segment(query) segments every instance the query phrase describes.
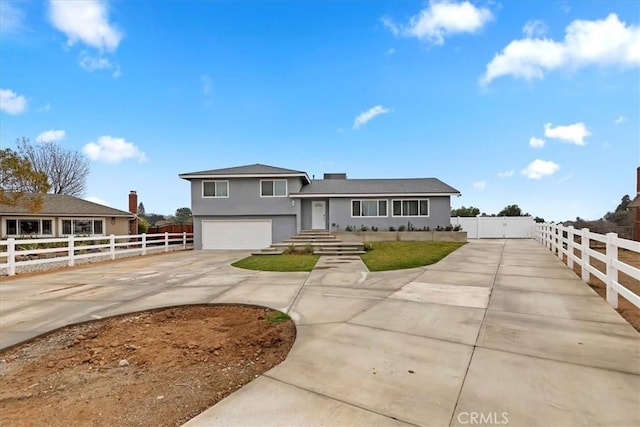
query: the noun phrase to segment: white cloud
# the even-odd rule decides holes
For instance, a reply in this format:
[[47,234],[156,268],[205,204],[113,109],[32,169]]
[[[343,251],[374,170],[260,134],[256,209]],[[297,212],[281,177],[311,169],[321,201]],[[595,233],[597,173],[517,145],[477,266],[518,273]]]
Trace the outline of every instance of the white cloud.
[[98,138],[96,142],[90,142],[83,147],[83,151],[90,160],[113,164],[128,159],[136,159],[141,162],[147,160],[144,152],[140,151],[138,147],[122,138],[118,138],[106,135]]
[[84,200],[106,206],[108,206],[107,202],[104,200],[98,197],[90,196],[92,197],[85,197]]
[[521,170],[521,174],[525,176],[530,179],[540,179],[546,176],[553,175],[558,169],[559,171],[560,166],[552,161],[548,161],[537,159],[528,165],[525,169]]
[[566,27],[564,40],[556,41],[546,38],[526,38],[512,41],[499,53],[494,56],[480,80],[481,84],[487,84],[496,78],[509,75],[527,80],[544,78],[544,72],[562,68],[575,69],[591,65],[636,67],[640,65],[640,27],[621,22],[616,14],[610,14],[606,19],[594,21],[582,20],[575,20]]
[[79,65],[87,71],[92,72],[97,70],[112,69],[113,65],[109,60],[103,57],[94,57],[90,55],[83,51],[80,55]]
[[379,115],[384,114],[391,112],[391,109],[386,108],[381,105],[377,105],[366,111],[360,114],[355,120],[353,126],[354,129],[359,129],[360,127]]
[[27,107],[27,101],[25,97],[16,93],[9,89],[0,89],[0,111],[13,115],[17,115],[22,113],[26,111]]
[[583,139],[592,134],[586,127],[584,123],[581,122],[570,125],[552,127],[551,123],[544,124],[545,136],[549,138],[553,138],[572,143],[581,146],[587,145]]
[[37,111],[42,112],[49,112],[51,109],[51,105],[48,101],[46,104],[41,107],[38,108]]
[[515,172],[516,171],[512,169],[507,171],[502,172],[498,172],[498,177],[503,178],[508,178],[513,176]]
[[524,26],[522,30],[526,37],[530,38],[534,37],[545,35],[548,29],[546,25],[543,21],[537,20],[529,20]]
[[482,7],[477,7],[468,1],[458,2],[431,0],[428,6],[410,18],[407,25],[397,24],[389,17],[382,18],[382,23],[396,36],[412,37],[438,45],[442,45],[446,36],[458,33],[474,33],[478,31],[494,17],[489,9]]
[[72,1],[64,0],[49,0],[49,18],[53,26],[67,36],[70,47],[78,42],[102,51],[115,51],[123,37],[123,33],[109,21],[109,14],[106,2],[99,0]]
[[20,32],[24,27],[24,13],[20,8],[15,7],[16,3],[9,1],[3,1],[0,10],[0,34],[14,34]]
[[545,146],[546,141],[543,139],[535,137],[531,137],[529,141],[529,145],[534,148],[541,148]]
[[627,121],[628,120],[627,117],[621,115],[617,117],[614,122],[616,125],[619,124],[621,124]]
[[473,183],[473,187],[476,189],[482,190],[486,188],[487,184],[487,182],[483,180],[481,181],[477,181]]
[[37,136],[35,140],[40,143],[51,142],[56,142],[61,140],[66,137],[66,132],[63,130],[58,130],[50,129],[52,130],[45,131],[41,133]]

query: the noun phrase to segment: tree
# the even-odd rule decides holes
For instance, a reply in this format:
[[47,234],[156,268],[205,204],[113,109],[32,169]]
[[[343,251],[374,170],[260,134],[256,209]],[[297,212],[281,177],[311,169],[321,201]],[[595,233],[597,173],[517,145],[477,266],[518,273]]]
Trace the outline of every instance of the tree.
[[145,214],[144,218],[148,221],[149,225],[151,226],[155,225],[158,221],[164,220],[167,218],[163,215],[151,213],[149,214]]
[[619,226],[624,226],[631,225],[632,221],[632,216],[631,212],[627,209],[629,204],[631,203],[630,195],[626,195],[622,197],[621,202],[616,208],[614,212],[608,212],[604,215],[603,219],[614,223]]
[[146,214],[144,206],[142,202],[140,202],[137,208],[137,213],[139,217],[146,217]]
[[28,138],[23,138],[16,141],[19,155],[29,161],[36,172],[44,173],[47,177],[51,192],[55,194],[64,194],[79,197],[85,196],[86,188],[86,183],[87,177],[90,171],[89,162],[81,153],[71,150],[65,148],[56,143],[50,142],[46,142],[35,144],[31,144]]
[[21,206],[26,208],[32,212],[36,212],[40,210],[44,201],[41,195],[46,193],[49,189],[47,177],[44,173],[35,171],[32,165],[28,160],[21,157],[17,153],[10,149],[0,150],[0,204],[12,206]]
[[451,217],[474,217],[479,216],[480,212],[479,208],[473,207],[472,206],[468,207],[462,206],[461,208],[453,209],[451,211]]
[[542,218],[537,216],[534,218],[534,222],[539,223],[543,223],[547,222]]
[[192,221],[192,213],[191,209],[187,207],[182,207],[184,208],[178,208],[175,213],[175,218],[176,222],[177,222],[182,225],[182,224],[191,223]]
[[497,215],[498,216],[523,216],[521,209],[517,204],[512,204],[514,205],[509,205],[502,209]]

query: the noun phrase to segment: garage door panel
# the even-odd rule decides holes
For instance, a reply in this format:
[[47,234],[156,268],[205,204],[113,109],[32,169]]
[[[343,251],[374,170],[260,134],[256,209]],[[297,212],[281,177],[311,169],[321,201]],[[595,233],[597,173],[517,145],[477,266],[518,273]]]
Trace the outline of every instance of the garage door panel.
[[205,220],[202,224],[202,234],[203,249],[257,249],[268,247],[272,242],[272,227],[271,220],[229,220],[221,221]]

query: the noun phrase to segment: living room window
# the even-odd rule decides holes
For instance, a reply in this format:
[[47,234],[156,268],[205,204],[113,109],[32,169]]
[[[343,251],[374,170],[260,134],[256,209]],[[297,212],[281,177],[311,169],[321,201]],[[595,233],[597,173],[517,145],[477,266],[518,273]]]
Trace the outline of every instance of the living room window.
[[229,197],[229,185],[228,181],[202,181],[202,194],[204,198],[225,198]]
[[77,219],[65,219],[61,220],[62,230],[63,235],[104,235],[104,220],[100,219],[91,219],[79,218]]
[[417,199],[415,200],[393,200],[393,207],[392,216],[429,216],[429,199]]
[[261,197],[287,197],[287,180],[260,180],[261,192]]
[[38,236],[49,236],[53,235],[53,229],[52,225],[53,221],[50,219],[25,218],[21,219],[5,219],[5,225],[6,235],[11,236],[23,236],[27,235]]
[[387,217],[387,200],[352,200],[352,217]]

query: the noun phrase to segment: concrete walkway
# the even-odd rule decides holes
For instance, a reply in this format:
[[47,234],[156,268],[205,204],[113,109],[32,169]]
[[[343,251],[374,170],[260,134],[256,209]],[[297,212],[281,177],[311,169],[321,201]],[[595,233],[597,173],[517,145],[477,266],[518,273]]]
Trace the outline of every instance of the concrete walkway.
[[239,270],[228,265],[245,253],[185,252],[94,265],[40,275],[3,279],[0,285],[0,348],[65,324],[154,307],[192,303],[241,302],[259,304],[288,311],[297,323],[298,336],[287,360],[186,424],[190,426],[235,425],[429,425],[506,424],[515,426],[596,425],[640,426],[640,335],[584,283],[546,249],[532,240],[472,241],[437,264],[428,267],[394,272],[370,273],[358,258],[343,260],[324,257],[312,273],[274,273]]

